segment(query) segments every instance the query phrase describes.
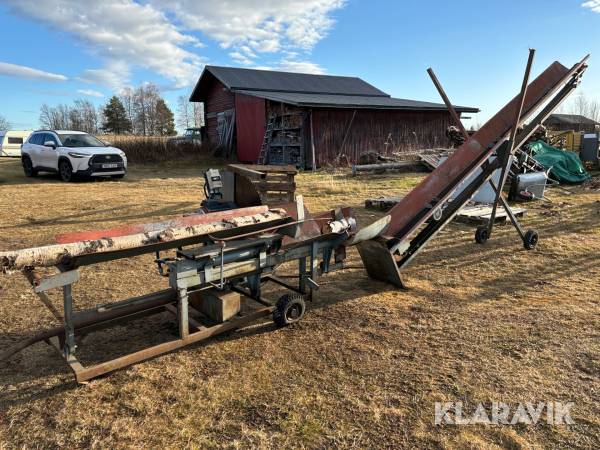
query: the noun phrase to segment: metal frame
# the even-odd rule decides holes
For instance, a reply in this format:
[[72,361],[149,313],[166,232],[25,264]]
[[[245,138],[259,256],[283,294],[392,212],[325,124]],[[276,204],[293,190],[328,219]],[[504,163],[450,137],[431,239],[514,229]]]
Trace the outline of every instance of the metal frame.
[[[457,151],[427,177],[388,213],[389,224],[379,239],[358,243],[358,249],[368,274],[373,278],[400,287],[405,287],[400,274],[400,269],[407,265],[443,227],[447,225],[483,184],[489,182],[494,171],[502,165],[503,161],[510,160],[512,149],[520,147],[577,86],[587,66],[588,55],[569,70],[556,62],[551,65],[528,86],[527,81],[533,56],[531,52],[521,93],[505,106],[473,136],[469,138]],[[524,241],[525,235],[501,193],[502,184],[496,189],[497,201],[501,203]],[[517,137],[515,124],[524,123],[538,108],[543,108]],[[479,169],[481,173],[473,178],[463,187],[464,182]],[[450,197],[459,187],[464,190],[451,201]],[[443,92],[437,78],[433,75],[434,84]],[[494,153],[498,156],[491,162],[490,158]],[[441,96],[449,104],[446,94]],[[511,140],[506,141],[510,131]],[[432,216],[436,217],[426,224]]]
[[[322,234],[312,237],[301,236],[284,245],[285,235],[279,233],[250,237],[212,239],[208,237],[206,243],[193,247],[180,247],[175,258],[162,259],[157,255],[156,264],[161,275],[168,269],[170,289],[99,306],[74,313],[73,284],[79,281],[78,268],[57,267],[57,274],[42,278],[32,269],[24,273],[44,305],[62,322],[62,326],[43,331],[0,354],[0,360],[4,360],[27,346],[43,340],[56,349],[73,371],[77,382],[81,383],[110,372],[247,325],[263,317],[269,316],[276,308],[272,302],[262,297],[261,286],[269,281],[312,299],[313,291],[319,287],[315,280],[319,275],[343,267],[338,254],[346,255],[341,246],[350,237],[347,232]],[[165,312],[175,314],[179,331],[178,338],[114,359],[86,367],[77,358],[77,338],[96,330],[149,315]],[[211,288],[229,289],[241,294],[246,301],[255,302],[261,308],[244,315],[239,315],[220,324],[209,323],[203,315],[189,304],[190,294]],[[273,271],[282,263],[297,261],[297,287],[285,282],[273,275]],[[47,294],[51,289],[61,289],[63,293],[63,314],[54,307]],[[129,253],[119,253],[110,259],[128,258]],[[142,253],[155,253],[155,248],[150,246]],[[101,262],[85,259],[86,265]],[[336,261],[330,261],[335,254]]]

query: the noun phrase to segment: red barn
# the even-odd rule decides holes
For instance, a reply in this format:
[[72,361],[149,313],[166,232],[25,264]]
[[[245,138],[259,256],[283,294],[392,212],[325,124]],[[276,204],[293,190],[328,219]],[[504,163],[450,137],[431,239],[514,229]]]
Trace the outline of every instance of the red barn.
[[[294,164],[300,167],[309,167],[342,161],[356,162],[360,154],[371,150],[381,153],[389,153],[393,151],[448,146],[445,130],[451,123],[451,117],[443,104],[394,98],[359,78],[211,66],[206,66],[189,100],[204,103],[207,133],[209,140],[223,149],[227,157],[235,151],[238,161],[252,163],[258,162]],[[457,113],[478,112],[477,108],[456,106]]]

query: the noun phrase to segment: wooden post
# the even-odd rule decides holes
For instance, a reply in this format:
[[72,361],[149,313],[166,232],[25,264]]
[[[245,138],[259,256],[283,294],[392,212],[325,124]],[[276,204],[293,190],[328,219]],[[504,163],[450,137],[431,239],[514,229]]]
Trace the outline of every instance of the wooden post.
[[316,172],[316,162],[315,145],[314,140],[313,119],[313,111],[311,108],[310,115],[310,131],[311,143],[312,165],[312,172]]

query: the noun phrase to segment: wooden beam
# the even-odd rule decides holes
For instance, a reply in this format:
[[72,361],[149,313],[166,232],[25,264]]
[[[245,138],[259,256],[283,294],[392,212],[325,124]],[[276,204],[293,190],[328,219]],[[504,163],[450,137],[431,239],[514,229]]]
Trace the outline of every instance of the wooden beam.
[[[234,172],[252,179],[264,179],[267,175],[264,171],[260,171],[256,169],[253,169],[248,166],[233,164],[228,165],[228,169]],[[257,167],[263,167],[262,165]]]

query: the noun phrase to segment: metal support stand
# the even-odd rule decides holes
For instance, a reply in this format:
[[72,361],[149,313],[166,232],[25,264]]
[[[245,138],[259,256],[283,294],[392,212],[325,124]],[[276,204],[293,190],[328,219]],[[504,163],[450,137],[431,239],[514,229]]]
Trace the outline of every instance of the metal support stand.
[[[528,82],[535,53],[535,49],[530,49],[526,68],[519,97],[519,105],[517,109],[514,123],[510,134],[509,143],[507,150],[502,157],[502,169],[499,183],[497,187],[495,200],[492,207],[492,211],[487,226],[488,239],[490,237],[494,226],[497,208],[502,196],[502,191],[508,175],[509,167],[512,162],[512,156],[514,152],[518,129],[521,122],[521,116],[527,92]],[[508,207],[507,212],[510,218],[511,214]]]
[[307,274],[306,269],[306,259],[307,258],[303,257],[298,259],[299,269],[299,290],[302,294],[306,294],[306,278]]
[[178,291],[178,299],[177,308],[178,322],[180,334],[180,339],[186,339],[189,334],[189,314],[188,297],[188,293],[187,288],[179,288]]
[[64,316],[65,339],[63,351],[65,357],[75,354],[76,349],[74,328],[73,319],[73,309],[72,284],[63,285],[63,294]]
[[[499,199],[511,222],[515,228],[519,235],[522,240],[524,239],[525,233],[517,218],[514,214],[510,206],[507,201],[504,197],[500,195]],[[489,183],[498,197],[498,189],[490,178]]]

